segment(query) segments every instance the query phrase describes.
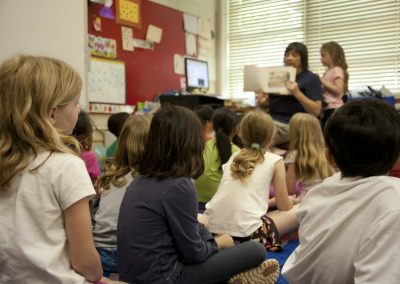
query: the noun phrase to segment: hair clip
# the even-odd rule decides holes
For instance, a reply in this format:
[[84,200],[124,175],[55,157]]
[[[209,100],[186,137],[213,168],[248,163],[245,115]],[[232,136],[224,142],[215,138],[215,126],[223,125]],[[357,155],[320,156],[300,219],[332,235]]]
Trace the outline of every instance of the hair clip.
[[256,150],[260,149],[260,145],[257,143],[252,143],[251,146],[252,149],[258,149]]

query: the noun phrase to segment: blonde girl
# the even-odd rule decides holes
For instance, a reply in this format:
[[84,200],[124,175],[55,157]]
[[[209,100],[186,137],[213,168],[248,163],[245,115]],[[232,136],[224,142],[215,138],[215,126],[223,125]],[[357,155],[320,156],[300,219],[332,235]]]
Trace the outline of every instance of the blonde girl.
[[142,158],[144,149],[147,141],[151,118],[149,115],[143,116],[136,115],[128,118],[122,128],[117,144],[116,155],[107,169],[103,176],[101,176],[95,186],[103,189],[100,200],[99,207],[94,217],[95,221],[93,232],[96,247],[100,255],[104,271],[108,273],[117,273],[117,224],[120,205],[126,189],[136,175],[138,175],[138,166]]
[[[208,218],[210,231],[217,234],[228,234],[238,240],[257,240],[270,250],[280,250],[279,234],[284,234],[298,226],[292,207],[292,202],[289,198],[286,186],[285,173],[285,167],[281,156],[272,153],[267,150],[271,142],[274,130],[274,124],[272,118],[262,110],[256,110],[244,115],[240,125],[240,136],[245,146],[240,152],[233,154],[227,163],[223,167],[223,177],[216,193],[210,202],[206,204],[205,214]],[[267,213],[268,209],[269,189],[271,183],[275,186],[276,194],[276,205],[279,211],[277,222],[269,217]],[[280,215],[287,214],[287,220]]]
[[95,248],[92,235],[89,200],[96,194],[84,163],[73,149],[79,149],[79,143],[70,136],[77,120],[80,109],[79,102],[82,83],[76,71],[62,61],[45,57],[21,55],[13,57],[2,64],[0,68],[0,112],[2,116],[0,123],[0,259],[1,266],[0,283],[86,283],[99,281],[103,275],[99,256]]
[[327,67],[327,70],[321,79],[324,90],[323,94],[327,105],[323,111],[321,121],[322,126],[324,126],[327,120],[335,109],[343,105],[342,97],[348,91],[348,82],[349,76],[347,71],[348,67],[346,62],[344,50],[337,42],[332,41],[323,44],[320,51],[322,64]]
[[288,153],[285,159],[285,162],[287,170],[286,178],[289,194],[296,194],[296,183],[300,183],[301,190],[300,199],[302,199],[309,190],[312,187],[333,174],[334,170],[328,162],[325,155],[325,144],[323,134],[318,119],[311,115],[304,113],[298,113],[292,117],[289,124],[290,134],[290,141]]

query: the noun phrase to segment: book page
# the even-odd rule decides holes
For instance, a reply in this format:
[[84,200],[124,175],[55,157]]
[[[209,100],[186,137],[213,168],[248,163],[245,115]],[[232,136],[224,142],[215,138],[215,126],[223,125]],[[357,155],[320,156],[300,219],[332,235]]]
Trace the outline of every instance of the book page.
[[244,91],[248,91],[261,92],[272,94],[291,95],[291,92],[287,89],[285,85],[287,81],[295,81],[296,73],[296,68],[288,66],[272,67],[260,67],[256,65],[246,65],[244,68]]

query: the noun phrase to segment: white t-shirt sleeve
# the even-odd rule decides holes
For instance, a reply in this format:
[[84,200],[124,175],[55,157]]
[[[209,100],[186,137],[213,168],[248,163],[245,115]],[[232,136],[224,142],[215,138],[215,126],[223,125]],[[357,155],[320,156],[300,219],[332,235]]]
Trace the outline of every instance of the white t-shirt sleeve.
[[84,198],[88,197],[92,197],[95,195],[95,191],[85,165],[83,161],[79,157],[71,156],[59,164],[55,178],[54,183],[54,190],[61,208],[65,210],[78,201]]
[[366,235],[357,258],[354,263],[355,269],[354,283],[398,283],[400,276],[399,264],[400,262],[400,251],[396,246],[399,237],[400,227],[400,210],[395,210],[372,224],[365,224],[371,227],[368,234]]

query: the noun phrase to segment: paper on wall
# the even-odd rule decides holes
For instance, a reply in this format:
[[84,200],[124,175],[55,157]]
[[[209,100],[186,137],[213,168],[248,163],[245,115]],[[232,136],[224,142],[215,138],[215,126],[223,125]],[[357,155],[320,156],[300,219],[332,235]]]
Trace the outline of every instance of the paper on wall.
[[192,15],[184,13],[183,15],[184,19],[184,30],[189,33],[198,35],[198,18]]
[[197,52],[196,37],[194,34],[186,33],[185,35],[186,53],[187,55],[192,56],[196,56]]
[[121,27],[122,39],[122,49],[126,51],[134,51],[133,31],[133,29],[131,28],[125,27]]
[[199,36],[198,41],[199,48],[205,49],[211,51],[212,49],[212,42],[213,44],[212,40],[206,39],[200,37]]
[[183,75],[185,71],[184,68],[184,57],[179,55],[180,54],[174,54],[174,73],[177,74]]
[[198,28],[199,36],[200,36],[206,39],[211,39],[211,19],[209,18],[200,17],[198,21]]
[[150,42],[159,43],[160,43],[162,35],[162,29],[153,25],[149,25],[146,36],[146,40]]

